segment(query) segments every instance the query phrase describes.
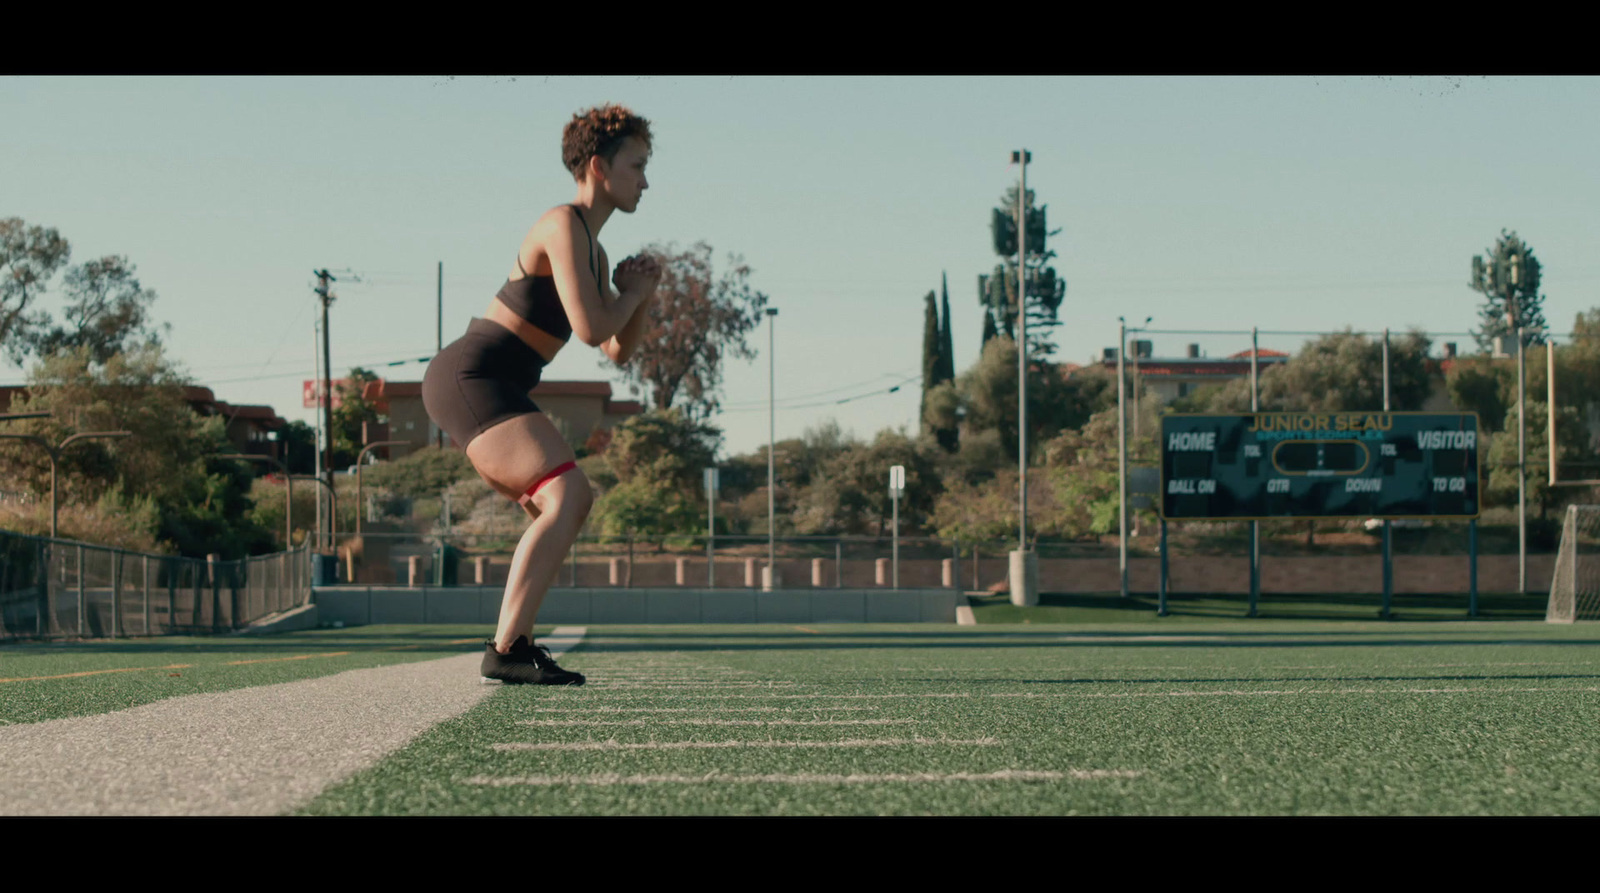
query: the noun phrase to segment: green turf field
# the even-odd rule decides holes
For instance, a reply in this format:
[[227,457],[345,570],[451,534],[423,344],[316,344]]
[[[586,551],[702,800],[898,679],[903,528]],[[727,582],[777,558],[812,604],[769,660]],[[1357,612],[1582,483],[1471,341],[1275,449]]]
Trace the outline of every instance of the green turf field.
[[1266,621],[1125,627],[962,628],[915,626],[597,628],[563,663],[591,675],[582,689],[507,688],[457,720],[436,727],[378,766],[326,792],[303,811],[315,815],[830,815],[1589,814],[1600,812],[1600,665],[1595,662],[1597,630],[1541,624],[1307,624]]
[[[501,687],[462,716],[432,728],[373,767],[327,789],[300,811],[312,815],[1503,815],[1600,814],[1600,627],[1529,622],[1326,622],[1171,618],[1130,623],[1063,624],[596,627],[561,663],[591,676],[583,688]],[[179,693],[263,684],[476,649],[483,627],[360,627],[264,638],[15,646],[0,648],[0,677],[61,676],[0,684],[0,720],[20,722],[113,709]],[[67,673],[149,667],[81,677]]]

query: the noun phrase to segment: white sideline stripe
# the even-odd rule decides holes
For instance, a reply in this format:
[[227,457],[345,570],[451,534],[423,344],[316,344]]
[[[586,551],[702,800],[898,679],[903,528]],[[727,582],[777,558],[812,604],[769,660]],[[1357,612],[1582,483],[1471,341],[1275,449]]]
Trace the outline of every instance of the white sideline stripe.
[[964,740],[917,738],[900,739],[856,739],[840,741],[778,741],[660,742],[622,743],[614,741],[596,742],[543,743],[522,742],[495,744],[493,749],[501,751],[573,751],[710,749],[763,747],[794,748],[874,747],[917,745],[994,745],[1000,743],[998,739],[988,738]]
[[626,707],[602,706],[566,707],[539,707],[543,712],[562,713],[678,713],[686,712],[701,713],[762,712],[823,712],[871,710],[876,708],[864,705],[841,705],[843,706],[791,707],[765,706],[733,707]]
[[[1004,698],[1118,698],[1141,697],[1205,697],[1316,694],[1474,693],[1519,692],[1597,692],[1600,687],[1550,687],[1524,688],[1480,686],[1463,688],[1351,689],[1239,690],[1103,693],[1073,692],[969,693],[902,693],[829,695],[825,694],[800,695],[782,694],[763,695],[723,694],[700,695],[675,693],[670,696],[675,700],[693,699],[700,700],[714,699],[721,701],[738,699],[759,700],[775,700],[782,699],[824,701],[842,700]],[[801,709],[844,709],[818,706]]]
[[603,675],[603,671],[591,671],[602,677],[598,681],[606,687],[611,688],[695,687],[720,688],[735,688],[789,686],[802,684],[794,681],[776,681],[756,680],[707,682],[691,680],[651,681],[622,681],[612,682]]
[[[860,699],[895,698],[987,698],[987,695],[974,695],[968,691],[925,691],[925,693],[912,693],[905,691],[883,695],[684,695],[675,691],[669,696],[676,701],[685,701],[690,698],[696,701],[837,701],[844,698],[854,702]],[[629,693],[629,699],[636,695]]]
[[660,726],[683,725],[718,726],[837,726],[911,724],[920,721],[913,719],[791,720],[787,719],[763,720],[733,720],[687,719],[652,720],[528,720],[518,721],[522,725],[554,727],[593,726]]
[[746,784],[750,783],[793,784],[929,783],[948,782],[1095,780],[1109,778],[1138,778],[1143,772],[1136,770],[1074,770],[1064,771],[1003,770],[987,773],[913,773],[840,775],[811,773],[732,775],[714,773],[706,775],[634,775],[606,774],[582,775],[475,776],[463,780],[465,784],[496,787],[515,786],[656,784]]
[[[376,763],[437,724],[465,713],[495,691],[480,684],[478,652],[355,670],[291,682],[174,697],[108,713],[0,727],[0,815],[276,815],[297,809],[330,786]],[[561,654],[582,639],[583,627],[567,627],[549,646]]]
[[1439,688],[1393,688],[1258,690],[1179,691],[1159,692],[1100,693],[1053,692],[1049,693],[996,693],[989,696],[999,698],[1114,698],[1153,697],[1211,697],[1343,694],[1415,694],[1470,693],[1553,692],[1598,692],[1600,687],[1511,687],[1478,686],[1474,687]]

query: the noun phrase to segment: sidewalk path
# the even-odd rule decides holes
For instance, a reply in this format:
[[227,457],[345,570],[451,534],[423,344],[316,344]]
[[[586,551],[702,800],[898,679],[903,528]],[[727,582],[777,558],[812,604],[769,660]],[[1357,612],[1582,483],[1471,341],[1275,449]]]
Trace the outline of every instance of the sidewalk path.
[[[122,711],[0,728],[0,815],[278,815],[300,807],[332,784],[374,764],[436,724],[461,715],[499,687],[482,684],[477,670],[482,654],[476,652],[441,659],[359,670],[289,683],[172,698]],[[541,641],[557,656],[575,647],[587,629],[563,626]]]

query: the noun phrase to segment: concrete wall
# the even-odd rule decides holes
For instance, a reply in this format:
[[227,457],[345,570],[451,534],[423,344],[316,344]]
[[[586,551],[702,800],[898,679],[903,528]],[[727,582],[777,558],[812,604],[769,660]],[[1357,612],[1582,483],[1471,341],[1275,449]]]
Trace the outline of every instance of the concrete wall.
[[[1382,593],[1382,558],[1375,556],[1263,557],[1261,561],[1261,591],[1275,593]],[[1182,594],[1249,593],[1247,557],[1184,556],[1169,559],[1169,591]],[[1398,556],[1393,559],[1395,593],[1464,594],[1470,589],[1468,556]],[[1041,593],[1117,592],[1120,588],[1117,558],[1082,558],[1039,560]],[[639,550],[630,571],[626,557],[617,561],[617,588],[707,588],[706,558],[685,558],[683,587],[677,584],[677,560],[668,556],[650,556]],[[822,586],[813,588],[811,559],[778,560],[784,590],[832,590],[838,578],[841,588],[886,591],[877,581],[875,560],[846,560],[841,570],[833,559],[822,560]],[[972,560],[964,557],[956,571],[956,585],[963,590],[985,590],[1006,582],[1008,571],[1006,554],[983,555],[975,568]],[[1492,554],[1478,559],[1478,587],[1481,592],[1511,592],[1517,588],[1517,556]],[[579,562],[574,585],[572,564],[563,564],[555,581],[555,588],[612,588],[610,560],[587,558]],[[940,560],[901,560],[900,581],[902,588],[930,589],[943,587]],[[1154,594],[1159,583],[1159,558],[1131,558],[1129,564],[1130,589]],[[741,559],[718,559],[715,572],[715,589],[746,590],[746,561]],[[1528,556],[1528,587],[1531,592],[1548,591],[1555,559],[1553,553]],[[503,586],[507,576],[509,556],[493,556],[487,567],[485,585]],[[469,558],[461,562],[458,580],[463,585],[475,584],[473,561]],[[431,556],[423,556],[423,578],[431,579]]]

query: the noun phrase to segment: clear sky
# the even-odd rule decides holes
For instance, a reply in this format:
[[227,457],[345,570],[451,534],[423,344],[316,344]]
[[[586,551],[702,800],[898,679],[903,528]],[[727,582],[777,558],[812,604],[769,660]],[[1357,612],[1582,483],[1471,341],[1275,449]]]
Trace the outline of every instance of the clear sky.
[[[862,439],[887,426],[916,430],[924,295],[949,274],[957,372],[975,361],[982,334],[975,278],[994,267],[988,214],[1018,177],[1011,150],[1031,150],[1028,183],[1048,210],[1058,271],[1069,283],[1055,339],[1061,360],[1084,362],[1115,343],[1119,316],[1160,329],[1376,330],[1414,326],[1461,334],[1476,325],[1478,296],[1467,288],[1471,260],[1507,228],[1524,237],[1544,265],[1545,316],[1559,333],[1600,300],[1600,77],[428,77],[0,77],[0,215],[56,228],[71,242],[74,262],[125,254],[157,297],[153,317],[172,324],[168,352],[224,401],[271,405],[284,417],[312,421],[299,389],[313,374],[313,269],[351,270],[330,313],[334,372],[361,364],[397,381],[420,381],[424,364],[382,365],[432,355],[436,336],[436,264],[443,262],[443,340],[454,340],[503,282],[523,233],[545,209],[573,199],[576,187],[560,162],[560,130],[575,111],[609,100],[626,104],[653,121],[650,187],[636,215],[615,215],[600,237],[614,260],[655,242],[708,242],[718,254],[741,253],[776,308],[776,437],[795,436],[830,417]],[[768,439],[768,331],[752,337],[761,357],[725,367],[724,454],[750,452]],[[599,353],[574,340],[544,373],[547,379],[614,380]],[[1248,347],[1248,337],[1154,334],[1156,356],[1179,356],[1190,341],[1216,356]],[[1294,351],[1305,338],[1265,335],[1262,346]],[[21,383],[26,373],[0,359],[0,384]]]

